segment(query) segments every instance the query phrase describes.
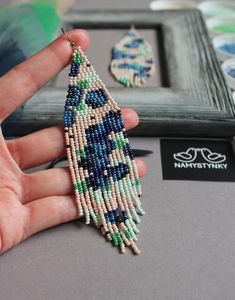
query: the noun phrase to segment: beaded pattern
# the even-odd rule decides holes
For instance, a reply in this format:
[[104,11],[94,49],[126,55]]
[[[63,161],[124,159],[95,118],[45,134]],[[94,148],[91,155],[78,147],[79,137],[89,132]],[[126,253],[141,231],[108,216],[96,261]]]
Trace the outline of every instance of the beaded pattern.
[[133,28],[125,34],[123,38],[113,47],[112,54],[112,59],[110,67],[111,72],[118,82],[128,87],[137,87],[144,85],[148,77],[150,77],[155,71],[155,67],[153,58],[153,54],[151,46],[148,42],[141,38],[137,31]]
[[129,143],[120,110],[107,89],[84,54],[79,46],[73,47],[73,58],[69,75],[69,83],[68,92],[65,104],[64,119],[65,140],[70,171],[75,192],[76,200],[79,216],[85,216],[86,224],[89,224],[92,220],[101,231],[103,235],[124,253],[126,246],[131,247],[135,254],[139,254],[140,252],[136,245],[136,235],[139,231],[136,224],[140,222],[139,215],[143,215],[144,212],[140,205],[141,188],[136,165]]

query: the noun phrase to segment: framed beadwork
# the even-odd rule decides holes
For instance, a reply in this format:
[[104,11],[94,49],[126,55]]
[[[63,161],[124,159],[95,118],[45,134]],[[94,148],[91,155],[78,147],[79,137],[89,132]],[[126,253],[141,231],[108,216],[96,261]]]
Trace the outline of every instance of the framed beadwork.
[[133,25],[124,35],[112,48],[112,57],[109,68],[111,73],[117,82],[128,88],[129,87],[141,87],[145,85],[148,80],[155,72],[155,61],[152,49],[151,44],[140,35]]
[[[63,17],[64,27],[68,30],[72,28],[83,28],[88,30],[112,30],[114,35],[116,31],[121,29],[126,30],[133,24],[139,30],[155,30],[157,38],[157,49],[159,56],[158,65],[160,69],[161,81],[160,85],[137,88],[123,88],[122,86],[108,87],[111,93],[121,107],[132,107],[138,111],[141,121],[139,126],[132,131],[132,135],[159,136],[197,136],[230,137],[235,134],[234,105],[230,92],[226,84],[214,51],[208,36],[202,16],[198,10],[161,11],[76,11],[72,10]],[[56,87],[57,77],[51,85],[38,93],[26,106],[22,119],[21,134],[29,131],[29,127],[34,130],[61,122],[64,96],[64,90]],[[90,44],[95,48],[99,53],[99,45]],[[35,111],[35,102],[38,106]],[[38,111],[43,117],[38,116]],[[102,79],[102,74],[98,71]]]

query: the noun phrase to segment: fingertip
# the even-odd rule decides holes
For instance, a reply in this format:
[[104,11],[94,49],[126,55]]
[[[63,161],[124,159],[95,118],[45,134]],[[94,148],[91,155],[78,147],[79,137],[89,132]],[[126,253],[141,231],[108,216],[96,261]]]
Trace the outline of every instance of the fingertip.
[[136,111],[132,109],[128,108],[124,108],[123,110],[122,108],[122,113],[123,119],[126,129],[131,129],[136,127],[139,123],[139,117]]
[[71,39],[73,41],[83,49],[81,50],[86,50],[88,47],[90,43],[90,38],[87,31],[82,29],[75,29],[69,32],[68,31],[68,35]]
[[147,167],[144,161],[141,159],[135,158],[137,159],[135,159],[139,175],[141,177],[145,176],[147,172]]

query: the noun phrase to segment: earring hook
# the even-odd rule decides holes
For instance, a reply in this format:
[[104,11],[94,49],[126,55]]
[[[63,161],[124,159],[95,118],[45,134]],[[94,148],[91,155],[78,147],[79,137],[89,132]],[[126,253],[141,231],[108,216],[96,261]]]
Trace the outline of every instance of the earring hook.
[[62,28],[61,29],[62,33],[65,35],[70,44],[70,45],[72,48],[76,45],[74,41],[72,40],[71,39],[66,31]]
[[135,25],[133,24],[131,24],[130,28],[133,32],[135,29]]

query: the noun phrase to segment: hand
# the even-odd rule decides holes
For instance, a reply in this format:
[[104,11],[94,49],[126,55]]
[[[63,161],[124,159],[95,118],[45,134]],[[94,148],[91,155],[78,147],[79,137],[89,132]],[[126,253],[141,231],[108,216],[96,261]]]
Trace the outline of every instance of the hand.
[[[14,140],[5,141],[0,130],[0,254],[11,248],[35,233],[50,227],[78,218],[77,209],[75,204],[70,176],[68,168],[58,168],[36,172],[31,174],[26,174],[23,170],[43,164],[55,159],[66,155],[64,139],[63,126],[60,125],[45,129]],[[0,120],[2,121],[14,111],[24,102],[28,100],[34,93],[44,85],[70,62],[71,53],[71,49],[65,37],[61,36],[47,47],[10,71],[4,76],[0,78]],[[89,38],[86,32],[82,30],[75,30],[70,32],[70,37],[85,50],[88,46],[89,42]],[[123,109],[122,111],[125,125],[127,129],[135,127],[138,123],[138,116],[132,109]],[[146,166],[141,160],[137,160],[138,169],[140,176],[143,176],[146,170]]]

